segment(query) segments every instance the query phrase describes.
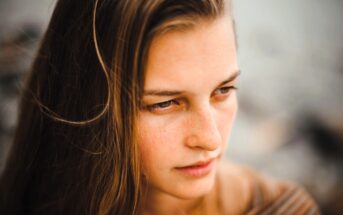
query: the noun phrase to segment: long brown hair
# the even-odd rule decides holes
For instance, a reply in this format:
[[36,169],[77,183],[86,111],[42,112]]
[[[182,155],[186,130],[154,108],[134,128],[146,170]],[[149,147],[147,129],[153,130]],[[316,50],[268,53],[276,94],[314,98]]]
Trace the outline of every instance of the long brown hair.
[[144,81],[144,67],[150,42],[154,36],[172,30],[191,27],[201,20],[211,20],[220,17],[224,12],[224,0],[59,0],[32,67],[22,94],[18,124],[10,154],[0,182],[0,214],[136,214],[141,199],[141,173],[139,159],[135,138],[135,118],[139,110],[140,102]]

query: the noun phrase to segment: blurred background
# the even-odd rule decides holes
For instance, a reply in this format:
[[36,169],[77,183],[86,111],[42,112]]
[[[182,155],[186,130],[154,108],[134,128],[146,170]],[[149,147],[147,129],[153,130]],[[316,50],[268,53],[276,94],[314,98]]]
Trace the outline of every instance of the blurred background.
[[[343,215],[343,60],[343,0],[285,0],[234,0],[234,8],[239,48],[239,64],[242,71],[238,87],[240,109],[226,156],[230,159],[250,166],[274,177],[295,181],[305,186],[318,203],[325,215]],[[55,0],[0,0],[0,171],[2,170],[15,128],[19,90],[24,76],[29,68],[54,7]]]

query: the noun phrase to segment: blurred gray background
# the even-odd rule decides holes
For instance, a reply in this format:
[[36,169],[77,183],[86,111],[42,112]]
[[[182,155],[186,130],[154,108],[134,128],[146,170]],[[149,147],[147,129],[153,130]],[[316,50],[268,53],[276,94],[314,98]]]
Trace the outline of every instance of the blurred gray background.
[[[274,177],[296,181],[304,185],[321,206],[324,214],[343,214],[343,207],[341,203],[343,199],[343,69],[343,0],[290,0],[286,1],[278,0],[234,0],[234,14],[236,22],[239,48],[239,64],[242,71],[238,87],[240,110],[227,153],[228,158],[253,167]],[[56,0],[0,0],[0,172],[4,165],[16,122],[17,98],[23,75],[27,72],[50,17]]]

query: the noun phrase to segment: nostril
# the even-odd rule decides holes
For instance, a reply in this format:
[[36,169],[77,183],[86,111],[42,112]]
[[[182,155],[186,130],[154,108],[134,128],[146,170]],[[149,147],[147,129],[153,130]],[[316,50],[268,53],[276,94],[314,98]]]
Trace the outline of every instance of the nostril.
[[188,146],[193,147],[197,147],[197,143],[198,141],[196,136],[194,135],[190,135],[192,136],[188,136],[186,141]]
[[187,129],[188,134],[185,141],[188,147],[196,148],[200,148],[204,150],[211,151],[216,150],[221,144],[221,134],[218,128],[218,125],[214,114],[211,109],[207,108],[205,108],[193,113],[191,117],[188,122],[191,122],[189,127]]
[[191,135],[187,137],[186,142],[187,147],[200,149],[208,151],[212,151],[217,150],[221,143],[220,138],[215,134],[211,132],[207,131],[202,131],[200,135],[200,133],[196,135]]

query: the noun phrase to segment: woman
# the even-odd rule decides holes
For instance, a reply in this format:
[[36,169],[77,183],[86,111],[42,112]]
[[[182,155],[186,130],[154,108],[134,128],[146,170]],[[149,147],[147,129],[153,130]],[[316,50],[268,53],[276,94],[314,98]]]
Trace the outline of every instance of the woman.
[[235,84],[239,74],[236,59],[235,40],[229,3],[220,0],[80,0],[59,0],[35,61],[22,96],[19,120],[14,142],[6,167],[1,179],[1,214],[261,214],[318,214],[317,209],[311,199],[299,187],[265,178],[232,163],[222,164],[219,160],[223,154],[237,110]]

